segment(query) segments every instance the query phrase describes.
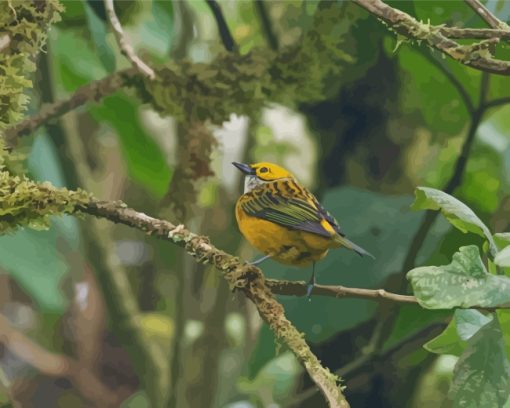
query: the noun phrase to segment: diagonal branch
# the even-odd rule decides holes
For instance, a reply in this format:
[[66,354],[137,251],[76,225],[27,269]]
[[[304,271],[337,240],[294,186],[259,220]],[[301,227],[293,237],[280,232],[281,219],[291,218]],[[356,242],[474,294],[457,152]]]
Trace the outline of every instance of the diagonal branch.
[[433,26],[419,22],[408,14],[400,10],[391,7],[380,0],[354,0],[354,2],[389,25],[394,31],[410,39],[421,41],[449,56],[453,59],[467,66],[483,71],[504,75],[510,75],[510,62],[493,58],[489,49],[499,42],[499,38],[493,38],[468,45],[461,45],[447,37],[441,33],[441,27]]
[[121,52],[141,74],[151,79],[155,79],[155,71],[150,67],[136,55],[133,46],[129,42],[126,37],[120,22],[116,14],[113,0],[104,0],[105,8],[107,14]]
[[237,46],[224,17],[221,8],[216,0],[206,0],[207,4],[211,10],[216,21],[219,33],[224,46],[227,51],[232,52],[237,51]]
[[0,315],[0,343],[21,359],[35,368],[43,374],[54,377],[66,377],[72,382],[78,392],[89,401],[94,403],[94,406],[115,407],[120,404],[119,396],[102,383],[89,369],[81,365],[74,359],[64,355],[51,352],[43,348],[24,335],[24,334],[13,328],[5,317]]
[[503,97],[495,99],[486,102],[485,104],[485,108],[488,109],[499,107],[508,104],[510,104],[510,97]]
[[238,258],[232,256],[214,247],[207,238],[191,233],[182,225],[176,226],[169,222],[151,217],[127,207],[122,202],[111,202],[91,201],[85,204],[78,204],[74,210],[96,216],[106,218],[114,222],[124,224],[142,230],[148,234],[171,242],[183,248],[200,263],[210,263],[220,270],[230,286],[243,292],[255,305],[261,317],[271,328],[277,337],[285,343],[305,368],[312,379],[320,389],[330,407],[347,408],[349,405],[337,383],[338,378],[322,365],[306,343],[302,335],[285,316],[284,310],[281,304],[276,301],[266,284],[262,272],[257,268],[251,265],[241,263]]
[[478,0],[465,0],[466,3],[490,26],[495,29],[497,29],[507,32],[505,33],[510,33],[510,27],[504,22],[500,20],[493,14]]
[[466,108],[470,114],[473,114],[475,110],[473,102],[469,94],[466,89],[462,83],[452,72],[445,64],[444,62],[439,60],[431,53],[421,48],[420,50],[422,55],[432,64],[437,67],[450,82],[457,91],[462,99]]
[[16,146],[17,138],[23,136],[30,134],[48,122],[61,116],[83,105],[88,102],[97,101],[115,92],[125,86],[129,81],[139,75],[135,68],[131,68],[119,71],[100,80],[93,81],[79,88],[69,97],[51,104],[44,105],[37,114],[22,121],[12,126],[5,130],[4,135],[7,146],[11,148]]

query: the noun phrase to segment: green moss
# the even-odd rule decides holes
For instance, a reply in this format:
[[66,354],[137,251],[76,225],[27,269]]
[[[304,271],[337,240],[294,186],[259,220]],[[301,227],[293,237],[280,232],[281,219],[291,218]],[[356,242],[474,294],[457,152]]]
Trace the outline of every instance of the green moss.
[[13,176],[5,171],[0,171],[0,233],[5,233],[24,226],[37,229],[43,229],[48,227],[49,216],[65,213],[74,213],[77,205],[89,202],[92,198],[89,193],[82,191],[70,191],[66,189],[58,189],[54,187],[49,183],[45,183],[39,184],[32,181],[23,176]]
[[23,92],[33,85],[29,75],[35,71],[35,56],[42,50],[46,40],[49,25],[59,20],[59,12],[63,9],[58,0],[39,1],[13,0],[5,0],[0,3],[0,130],[1,130],[21,119],[24,110],[28,102],[28,96]]
[[232,113],[251,116],[269,102],[274,102],[290,105],[324,99],[327,93],[326,79],[332,75],[339,76],[346,65],[353,62],[353,57],[344,51],[345,38],[349,31],[351,22],[342,17],[342,4],[330,2],[323,2],[315,13],[313,27],[305,34],[298,45],[284,49],[277,54],[268,49],[254,49],[245,55],[223,52],[210,63],[192,63],[188,61],[171,62],[157,70],[157,79],[153,81],[147,80],[137,86],[142,96],[163,114],[174,116],[179,120],[198,121],[210,120],[213,124],[220,124],[228,119]]

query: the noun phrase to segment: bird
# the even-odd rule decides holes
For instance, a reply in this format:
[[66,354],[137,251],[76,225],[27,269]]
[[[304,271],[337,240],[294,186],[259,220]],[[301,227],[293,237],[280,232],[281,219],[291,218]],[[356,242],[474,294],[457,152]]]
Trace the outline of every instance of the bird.
[[238,226],[242,234],[252,246],[262,252],[265,256],[251,263],[257,265],[270,258],[280,263],[302,267],[312,265],[312,274],[307,285],[307,295],[309,299],[316,282],[315,263],[325,257],[330,249],[344,247],[353,251],[359,255],[375,258],[372,254],[346,238],[337,221],[320,203],[310,191],[301,185],[291,173],[279,165],[267,162],[251,164],[232,162],[233,165],[245,175],[244,192],[236,202],[235,213]]

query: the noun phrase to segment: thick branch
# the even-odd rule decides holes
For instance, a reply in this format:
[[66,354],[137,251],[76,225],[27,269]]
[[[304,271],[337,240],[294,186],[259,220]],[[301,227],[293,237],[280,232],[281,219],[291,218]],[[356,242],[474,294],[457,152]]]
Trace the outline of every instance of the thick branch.
[[118,406],[120,402],[117,396],[96,377],[88,368],[81,365],[73,358],[63,355],[50,352],[46,350],[28,338],[22,333],[11,326],[6,318],[0,315],[0,342],[13,353],[39,371],[43,374],[54,377],[64,377],[69,379],[84,398],[94,403],[95,406],[114,407]]
[[125,70],[119,71],[100,80],[89,83],[81,87],[68,98],[42,107],[40,111],[34,116],[26,119],[7,129],[4,133],[7,146],[12,147],[16,145],[18,137],[30,134],[43,125],[48,122],[59,117],[64,114],[83,105],[88,102],[97,101],[115,92],[125,86],[127,82],[138,75],[136,69],[131,68]]
[[107,14],[121,52],[141,74],[151,79],[155,79],[155,74],[154,70],[141,60],[136,54],[133,47],[126,38],[122,27],[115,11],[113,0],[104,0],[105,8]]
[[379,18],[386,23],[396,32],[410,39],[419,40],[424,42],[428,45],[444,53],[460,63],[482,71],[504,75],[510,75],[510,62],[496,59],[491,56],[488,48],[499,42],[498,38],[488,39],[472,45],[461,45],[442,34],[440,27],[428,25],[420,22],[406,13],[391,7],[379,0],[354,0],[354,2]]
[[330,407],[346,408],[350,407],[337,383],[337,378],[328,369],[323,367],[304,340],[302,335],[285,316],[283,306],[276,301],[269,289],[265,284],[264,276],[259,269],[251,265],[241,263],[238,259],[214,247],[206,237],[196,235],[187,230],[183,225],[176,226],[169,222],[151,217],[127,207],[122,202],[107,202],[93,201],[86,204],[79,204],[76,209],[81,212],[109,219],[114,222],[124,224],[141,230],[152,236],[167,240],[183,248],[200,263],[211,264],[221,271],[231,287],[242,291],[255,305],[261,317],[271,328],[277,337],[284,342],[304,366],[312,379],[321,390]]

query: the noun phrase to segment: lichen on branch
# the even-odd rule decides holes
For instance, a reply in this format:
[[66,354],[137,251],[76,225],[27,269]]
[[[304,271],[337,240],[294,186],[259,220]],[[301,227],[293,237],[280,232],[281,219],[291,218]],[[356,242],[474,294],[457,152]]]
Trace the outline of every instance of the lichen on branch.
[[84,213],[103,218],[139,229],[158,238],[163,239],[183,248],[200,263],[211,264],[221,271],[231,288],[241,291],[254,303],[261,317],[272,329],[277,337],[292,351],[321,391],[329,406],[336,408],[349,408],[348,404],[339,385],[339,379],[326,368],[322,366],[305,341],[302,335],[285,316],[283,306],[276,300],[265,282],[265,278],[260,269],[242,262],[237,258],[214,247],[206,237],[194,234],[181,225],[175,225],[165,220],[157,219],[129,208],[123,202],[103,202],[95,199],[86,193],[54,188],[47,183],[39,184],[24,178],[10,176],[8,172],[2,172],[0,180],[0,207],[2,212],[0,218],[0,232],[22,226],[38,226],[37,220],[46,221],[47,216],[61,213],[76,214]]
[[328,91],[326,80],[329,75],[339,75],[355,58],[345,51],[346,38],[352,25],[342,14],[342,4],[331,2],[322,2],[314,16],[314,23],[297,44],[283,49],[278,53],[266,48],[257,48],[244,55],[225,52],[218,54],[215,59],[208,63],[193,63],[188,60],[172,61],[156,69],[156,80],[144,80],[138,88],[143,98],[154,106],[161,114],[174,116],[179,120],[204,121],[208,120],[218,125],[227,120],[232,113],[249,116],[258,111],[270,101],[287,105],[323,99]]
[[91,200],[91,195],[81,190],[75,191],[70,191],[64,188],[60,189],[56,188],[47,182],[39,184],[34,182],[23,176],[12,176],[8,171],[0,171],[0,233],[8,232],[20,227],[25,226],[36,229],[46,229],[49,225],[49,217],[52,215],[59,215],[63,213],[71,213],[75,211],[76,206],[80,203],[84,204]]
[[28,102],[28,97],[24,91],[32,86],[30,76],[35,70],[35,57],[43,49],[47,36],[47,32],[51,24],[57,22],[60,18],[59,14],[63,9],[58,0],[37,1],[15,0],[5,0],[0,2],[0,131],[21,119],[23,113]]

